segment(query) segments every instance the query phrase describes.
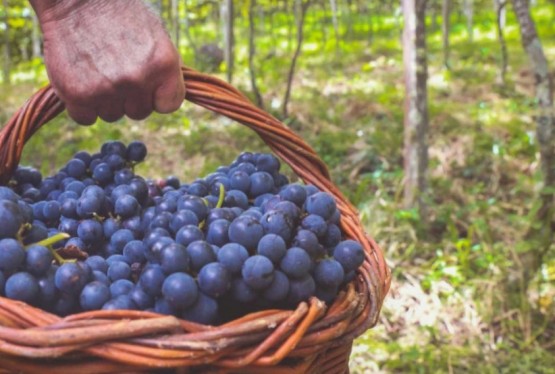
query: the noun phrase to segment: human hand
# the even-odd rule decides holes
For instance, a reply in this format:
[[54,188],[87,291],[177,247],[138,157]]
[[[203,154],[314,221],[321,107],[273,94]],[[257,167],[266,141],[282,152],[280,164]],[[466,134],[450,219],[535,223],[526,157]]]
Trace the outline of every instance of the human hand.
[[70,116],[77,122],[84,125],[92,124],[99,117],[108,122],[116,121],[124,115],[137,120],[146,118],[153,110],[162,113],[172,112],[179,108],[184,98],[185,90],[180,67],[180,57],[157,16],[140,0],[115,1],[111,0],[30,0],[37,14],[44,35],[44,55],[46,67],[53,88],[65,105]]

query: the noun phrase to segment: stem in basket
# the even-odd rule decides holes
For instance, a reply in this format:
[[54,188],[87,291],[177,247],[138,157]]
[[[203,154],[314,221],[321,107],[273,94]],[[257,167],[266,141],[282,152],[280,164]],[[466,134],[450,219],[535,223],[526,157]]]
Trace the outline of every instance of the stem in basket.
[[217,203],[216,208],[221,208],[223,205],[225,197],[225,189],[223,185],[221,184],[220,183],[219,190],[219,198]]
[[77,260],[71,259],[65,259],[58,254],[56,250],[52,248],[52,245],[66,239],[70,238],[70,235],[66,233],[59,233],[36,243],[31,244],[25,247],[27,248],[34,246],[43,246],[47,248],[52,254],[55,260],[60,264],[68,262],[74,262]]

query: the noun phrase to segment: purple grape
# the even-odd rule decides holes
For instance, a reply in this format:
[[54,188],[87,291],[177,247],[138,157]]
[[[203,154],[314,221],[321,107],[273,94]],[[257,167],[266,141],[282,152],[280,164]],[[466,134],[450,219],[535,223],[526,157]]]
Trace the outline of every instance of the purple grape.
[[247,250],[252,251],[256,249],[260,240],[264,235],[264,229],[257,219],[248,215],[246,216],[240,216],[233,221],[229,227],[229,241],[243,245]]
[[217,219],[210,223],[208,229],[206,237],[206,241],[217,246],[221,246],[229,242],[228,230],[230,230],[230,222],[224,219]]
[[248,286],[256,290],[261,290],[267,288],[272,283],[274,276],[274,267],[271,261],[266,257],[258,255],[254,255],[246,260],[242,269],[242,275],[243,279]]
[[251,185],[249,193],[250,197],[257,197],[266,193],[272,192],[274,188],[274,180],[270,174],[261,170],[260,172],[256,172],[250,175]]
[[189,275],[185,273],[173,273],[167,277],[163,283],[162,292],[165,300],[173,307],[177,309],[185,309],[194,304],[197,298],[198,292],[198,288],[194,279]]
[[131,268],[126,262],[122,261],[116,261],[109,265],[107,273],[109,279],[113,282],[122,279],[129,279],[131,275]]
[[306,210],[309,214],[314,214],[319,216],[326,220],[330,219],[333,215],[336,209],[336,204],[334,198],[330,194],[323,192],[318,192],[308,197],[305,204]]
[[167,274],[171,274],[177,272],[188,272],[190,268],[190,263],[191,261],[187,252],[186,247],[176,243],[171,243],[163,248],[160,254],[160,263],[163,271]]
[[219,314],[218,302],[214,298],[207,296],[199,291],[197,299],[193,305],[192,305],[183,312],[181,316],[183,319],[202,324],[212,324],[218,320]]
[[9,200],[0,200],[0,239],[9,238],[15,238],[20,228],[24,223],[24,218],[19,207],[17,203]]
[[257,248],[257,253],[268,258],[275,264],[279,264],[286,252],[287,248],[286,244],[282,237],[278,235],[274,234],[267,234],[260,239]]
[[97,281],[93,281],[85,286],[81,292],[79,300],[80,301],[80,305],[83,310],[96,310],[101,309],[104,304],[110,300],[110,289],[106,285],[102,283]]
[[276,270],[274,274],[274,278],[271,284],[265,289],[263,293],[263,297],[267,300],[273,302],[277,302],[285,300],[287,298],[289,291],[289,279],[282,271]]
[[82,263],[65,263],[57,269],[55,276],[55,282],[56,286],[60,291],[74,295],[78,295],[87,282],[87,275]]
[[305,201],[307,196],[306,189],[302,185],[296,184],[290,184],[281,189],[279,196],[284,200],[290,201],[294,203],[299,207],[302,207]]
[[126,156],[127,160],[131,161],[136,163],[141,162],[146,158],[147,154],[147,148],[144,143],[137,141],[135,141],[130,143],[127,147]]
[[24,264],[26,256],[26,253],[24,249],[18,241],[14,239],[2,239],[0,242],[0,270],[9,273],[14,272]]
[[224,294],[230,288],[231,282],[230,274],[224,266],[217,262],[213,262],[204,266],[199,273],[198,278],[198,284],[201,291],[207,295],[214,298],[218,298]]
[[312,214],[310,214],[303,218],[301,225],[303,229],[311,231],[319,238],[323,237],[326,233],[327,228],[327,224],[321,216]]
[[5,287],[5,293],[7,297],[15,300],[19,300],[31,304],[36,301],[39,294],[39,288],[37,280],[34,276],[29,273],[25,272],[19,272],[12,275],[6,280]]
[[333,252],[333,256],[337,262],[341,264],[345,272],[348,273],[357,269],[363,263],[364,259],[364,251],[361,244],[353,240],[346,240],[339,243],[335,248]]
[[298,247],[289,248],[280,263],[280,267],[283,272],[292,278],[301,278],[308,274],[311,269],[312,265],[312,261],[310,257],[307,252],[303,249]]
[[286,243],[291,241],[295,225],[291,218],[285,213],[281,211],[269,211],[264,214],[260,222],[263,227],[266,234],[272,233],[281,236]]
[[114,281],[109,287],[110,295],[111,293],[111,298],[116,298],[117,296],[129,294],[134,287],[134,283],[127,279],[121,279]]
[[52,253],[46,247],[40,246],[33,246],[27,249],[26,264],[26,270],[35,276],[39,277],[45,275],[50,268],[53,260],[54,260]]
[[165,274],[160,266],[152,266],[145,268],[140,277],[139,283],[144,292],[152,297],[156,297],[160,295],[165,278]]
[[307,274],[304,277],[296,279],[290,279],[290,286],[288,295],[287,300],[290,305],[296,305],[301,302],[308,300],[312,296],[314,296],[316,290],[316,286],[314,280],[311,276]]
[[205,241],[200,240],[190,243],[187,247],[187,253],[191,261],[191,269],[197,272],[204,266],[209,263],[214,262],[217,260],[211,245]]
[[314,270],[314,279],[318,285],[324,288],[337,288],[343,282],[345,274],[343,268],[340,263],[335,260],[331,258],[320,260],[316,266]]
[[256,300],[258,296],[258,291],[252,288],[245,282],[243,278],[238,278],[233,280],[230,292],[233,300],[243,303],[250,303]]
[[137,200],[133,196],[129,195],[123,195],[118,198],[115,203],[115,214],[125,219],[137,214],[139,208],[139,204]]
[[188,225],[181,228],[176,234],[175,239],[176,237],[176,242],[184,246],[187,246],[193,242],[200,240],[204,240],[204,235],[202,231],[196,226],[192,225]]

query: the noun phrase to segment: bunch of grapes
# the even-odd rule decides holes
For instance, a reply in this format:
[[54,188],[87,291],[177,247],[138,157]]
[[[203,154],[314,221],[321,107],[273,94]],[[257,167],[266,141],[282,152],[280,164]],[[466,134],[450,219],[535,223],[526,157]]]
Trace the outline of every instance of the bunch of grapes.
[[54,176],[43,179],[39,172],[31,168],[18,167],[8,187],[0,187],[0,295],[28,303],[60,315],[99,309],[132,309],[152,311],[206,324],[219,323],[250,311],[271,308],[290,308],[313,295],[331,304],[343,285],[353,279],[356,270],[365,259],[361,243],[344,238],[339,227],[340,214],[333,197],[313,186],[292,183],[280,172],[280,161],[271,154],[243,153],[228,166],[219,167],[214,173],[190,183],[181,183],[175,176],[156,181],[142,178],[134,173],[134,166],[147,156],[147,148],[142,142],[134,142],[128,145],[116,141],[105,143],[97,154],[79,152]]

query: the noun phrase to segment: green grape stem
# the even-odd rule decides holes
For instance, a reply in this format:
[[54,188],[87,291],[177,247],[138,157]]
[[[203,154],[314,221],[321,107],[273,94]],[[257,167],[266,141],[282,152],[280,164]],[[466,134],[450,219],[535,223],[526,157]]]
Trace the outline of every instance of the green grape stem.
[[56,250],[51,246],[60,241],[70,238],[70,235],[66,233],[59,233],[36,243],[31,244],[25,247],[27,249],[33,246],[43,246],[47,248],[51,253],[56,261],[61,264],[68,262],[74,262],[77,260],[71,259],[65,259],[58,254]]
[[217,203],[216,208],[221,208],[223,205],[225,197],[225,189],[222,183],[219,186],[219,198]]

